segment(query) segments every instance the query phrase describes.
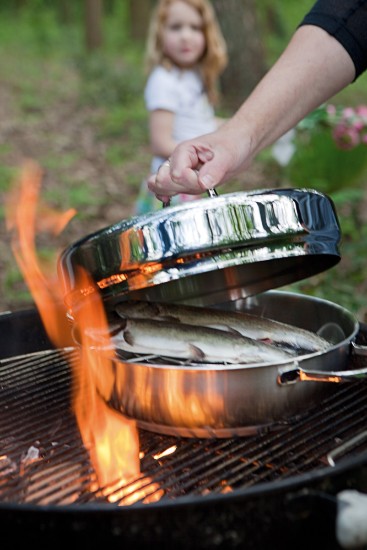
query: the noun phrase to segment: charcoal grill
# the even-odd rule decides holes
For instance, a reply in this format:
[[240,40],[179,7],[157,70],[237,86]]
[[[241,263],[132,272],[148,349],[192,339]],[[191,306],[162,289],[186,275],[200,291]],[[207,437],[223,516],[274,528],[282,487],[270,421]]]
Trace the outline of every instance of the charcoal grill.
[[[332,392],[315,408],[274,429],[269,428],[254,435],[229,439],[187,439],[139,430],[142,478],[148,495],[157,491],[157,483],[164,494],[159,501],[148,503],[138,499],[132,505],[124,498],[112,504],[101,492],[89,490],[95,476],[70,407],[71,369],[77,364],[78,350],[71,344],[62,350],[54,349],[48,339],[36,309],[0,315],[0,514],[3,537],[10,537],[13,543],[53,543],[60,537],[67,537],[74,542],[116,544],[123,547],[196,548],[308,548],[315,543],[326,548],[340,548],[335,536],[336,494],[349,487],[367,493],[367,394],[364,381],[335,385]],[[367,327],[362,324],[358,336],[359,343],[367,343]],[[164,457],[163,451],[176,446],[176,451]],[[367,361],[360,357],[353,361]]]

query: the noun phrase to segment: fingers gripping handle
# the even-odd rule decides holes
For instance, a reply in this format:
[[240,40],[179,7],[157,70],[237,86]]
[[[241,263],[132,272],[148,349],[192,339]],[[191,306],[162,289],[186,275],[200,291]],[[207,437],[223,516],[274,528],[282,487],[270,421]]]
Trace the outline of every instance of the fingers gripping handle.
[[[214,188],[206,190],[209,197],[216,197],[218,194]],[[168,201],[162,201],[163,207],[163,208],[168,207],[170,206],[171,200],[172,199],[168,199]],[[166,166],[170,167],[170,159],[168,159],[160,166]],[[196,170],[196,173],[198,173],[198,170]]]

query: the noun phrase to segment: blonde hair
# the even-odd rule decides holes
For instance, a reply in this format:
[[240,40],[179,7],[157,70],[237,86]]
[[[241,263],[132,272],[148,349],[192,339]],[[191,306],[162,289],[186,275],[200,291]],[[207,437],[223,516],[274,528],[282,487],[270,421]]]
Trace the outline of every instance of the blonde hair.
[[[206,42],[206,48],[199,65],[206,92],[212,104],[217,103],[219,97],[218,90],[218,78],[226,66],[228,61],[227,52],[227,47],[216,17],[213,7],[208,0],[180,0],[191,6],[199,12],[203,22],[203,31]],[[177,0],[160,0],[153,13],[148,32],[145,60],[146,69],[148,73],[157,65],[162,65],[169,69],[173,66],[172,61],[167,57],[163,51],[162,42],[162,31],[166,21],[169,7]]]

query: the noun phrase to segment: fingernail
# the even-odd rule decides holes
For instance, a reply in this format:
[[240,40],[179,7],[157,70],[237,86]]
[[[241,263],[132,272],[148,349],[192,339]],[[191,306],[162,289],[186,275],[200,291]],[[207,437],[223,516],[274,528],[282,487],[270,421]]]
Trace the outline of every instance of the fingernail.
[[206,151],[200,151],[198,156],[199,156],[200,161],[205,162],[210,161],[214,158],[214,154],[213,152],[209,150],[204,150]]
[[208,189],[213,187],[214,181],[211,175],[209,174],[207,174],[200,178],[201,179],[201,183],[205,186],[204,187]]

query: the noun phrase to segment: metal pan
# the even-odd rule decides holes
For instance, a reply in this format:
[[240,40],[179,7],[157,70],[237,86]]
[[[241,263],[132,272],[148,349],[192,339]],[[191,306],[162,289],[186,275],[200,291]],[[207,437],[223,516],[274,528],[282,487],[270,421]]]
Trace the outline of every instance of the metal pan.
[[236,193],[201,199],[123,221],[85,237],[65,250],[59,260],[59,274],[67,305],[71,311],[86,293],[77,286],[77,273],[80,266],[88,272],[104,300],[111,302],[125,298],[167,302],[180,302],[211,305],[252,295],[282,286],[326,270],[339,262],[340,228],[333,203],[328,197],[316,191],[307,189],[275,189]]
[[136,419],[141,428],[163,433],[188,437],[224,437],[250,434],[271,427],[286,425],[296,415],[312,407],[328,392],[333,390],[336,382],[340,383],[366,375],[366,369],[350,371],[353,358],[360,353],[367,353],[366,348],[357,349],[355,339],[360,325],[348,310],[331,302],[303,295],[278,291],[270,291],[246,300],[230,301],[217,307],[221,309],[236,309],[271,318],[318,333],[331,342],[328,351],[299,356],[296,360],[284,363],[222,365],[204,364],[187,366],[177,365],[146,364],[136,359],[128,361],[113,357],[114,385],[110,402],[112,406],[126,415]]

